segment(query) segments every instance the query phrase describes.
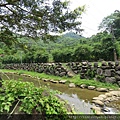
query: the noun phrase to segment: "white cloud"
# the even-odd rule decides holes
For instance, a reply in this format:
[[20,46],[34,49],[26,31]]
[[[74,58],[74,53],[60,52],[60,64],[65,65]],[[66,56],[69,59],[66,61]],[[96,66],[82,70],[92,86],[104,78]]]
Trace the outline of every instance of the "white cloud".
[[116,10],[120,10],[120,0],[70,0],[71,2],[70,7],[73,9],[79,6],[86,5],[86,11],[84,15],[83,13],[82,22],[82,28],[86,29],[85,30],[83,34],[83,36],[87,37],[91,37],[90,36],[97,33],[98,31],[98,27],[103,18],[109,15],[115,11]]

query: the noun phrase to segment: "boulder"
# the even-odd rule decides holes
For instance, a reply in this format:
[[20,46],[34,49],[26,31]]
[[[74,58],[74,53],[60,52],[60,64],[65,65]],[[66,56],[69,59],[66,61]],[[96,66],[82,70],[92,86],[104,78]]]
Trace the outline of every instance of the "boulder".
[[118,72],[120,69],[120,65],[119,65],[115,68]]
[[108,92],[109,93],[105,93],[105,94],[107,97],[111,97],[112,95],[112,93]]
[[55,80],[51,79],[50,82],[53,82]]
[[111,84],[116,83],[116,78],[114,77],[106,77],[105,80],[106,83],[113,83]]
[[92,102],[100,106],[104,106],[104,103],[102,101],[98,100],[93,100]]
[[103,115],[104,113],[100,111],[96,111],[96,113],[94,114],[99,115]]
[[115,66],[118,66],[119,65],[119,61],[116,61],[115,64]]
[[58,81],[53,80],[52,83],[58,83]]
[[91,99],[94,100],[98,100],[103,101],[105,99],[101,97],[95,97]]
[[80,87],[80,88],[84,88],[82,89],[89,87],[85,84],[81,84]]
[[90,90],[94,90],[95,88],[95,86],[88,86],[89,91]]
[[60,76],[61,76],[61,77],[66,75],[66,72],[62,72],[58,75]]
[[110,67],[110,68],[114,67],[114,62],[110,61],[109,60],[108,64]]
[[73,77],[74,75],[70,72],[68,72],[67,75],[69,77]]
[[120,71],[116,71],[116,74],[120,75]]
[[47,79],[43,79],[44,82],[50,81]]
[[112,98],[111,97],[107,97],[105,100],[105,103],[107,100],[108,103],[112,101]]
[[87,62],[81,62],[82,65],[85,66],[87,65]]
[[114,96],[120,97],[120,91],[109,91],[111,92],[108,92]]
[[108,77],[111,77],[111,70],[106,69],[104,75]]
[[109,90],[106,88],[96,88],[97,91],[102,92],[107,92]]
[[105,99],[107,96],[103,94],[102,94],[97,97],[99,97]]
[[66,80],[60,80],[59,83],[65,84],[66,82]]
[[74,83],[70,83],[69,86],[70,88],[74,88],[75,86],[75,84]]
[[106,61],[102,61],[102,66],[107,66],[107,62]]
[[101,111],[101,108],[100,107],[92,106],[94,107],[90,108],[96,112],[97,111]]
[[105,112],[110,112],[109,108],[106,107],[101,110]]
[[96,68],[98,67],[98,63],[96,61],[94,64],[95,69]]
[[103,70],[100,68],[97,69],[97,74],[100,75],[104,74],[103,73]]
[[120,81],[117,81],[117,83],[120,87]]

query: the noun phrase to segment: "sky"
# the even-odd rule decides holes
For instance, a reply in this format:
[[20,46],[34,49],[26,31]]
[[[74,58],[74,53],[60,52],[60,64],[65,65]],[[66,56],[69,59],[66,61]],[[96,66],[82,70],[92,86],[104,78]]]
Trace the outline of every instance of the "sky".
[[114,13],[115,10],[120,10],[120,0],[70,0],[70,5],[71,9],[75,9],[76,7],[86,5],[86,11],[82,16],[82,26],[81,26],[84,30],[85,31],[81,34],[85,37],[89,37],[93,35],[94,35],[99,32],[98,29],[98,27],[102,21],[104,17],[106,17],[112,13]]

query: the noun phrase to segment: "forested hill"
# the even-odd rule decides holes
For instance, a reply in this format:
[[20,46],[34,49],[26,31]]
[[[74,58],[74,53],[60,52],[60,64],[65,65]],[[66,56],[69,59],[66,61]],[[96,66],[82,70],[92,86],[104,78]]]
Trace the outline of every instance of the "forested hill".
[[69,47],[67,46],[71,47],[75,46],[81,43],[82,39],[83,39],[85,38],[81,36],[72,32],[71,32],[64,34],[56,39],[55,41],[51,41],[47,43],[42,42],[44,41],[39,40],[38,43],[41,47],[49,49],[59,48],[57,49],[67,47]]
[[71,32],[64,34],[63,37],[68,37],[72,38],[77,39],[81,38],[82,36],[79,35],[72,32]]

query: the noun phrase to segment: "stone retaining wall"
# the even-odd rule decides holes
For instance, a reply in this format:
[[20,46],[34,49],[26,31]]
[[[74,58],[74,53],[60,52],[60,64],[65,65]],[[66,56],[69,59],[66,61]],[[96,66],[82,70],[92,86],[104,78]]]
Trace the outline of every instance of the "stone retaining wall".
[[67,64],[72,70],[75,74],[79,74],[78,73],[80,74],[80,78],[83,79],[94,79],[102,82],[113,83],[111,84],[117,83],[120,87],[120,66],[119,62],[115,62],[109,61],[110,62],[103,61],[100,66],[99,66],[97,62],[96,62],[93,64],[92,64],[89,62],[74,63],[72,62]]
[[60,77],[65,76],[72,77],[72,76],[69,71],[66,71],[68,70],[64,67],[63,67],[61,63],[23,63],[21,64],[6,64],[4,67],[4,69],[11,69],[15,70],[19,69],[20,71],[20,69],[30,71],[34,71],[40,73],[53,74],[51,75],[62,76]]
[[[31,63],[15,64],[6,64],[4,67],[4,69],[12,69],[17,70],[15,69],[20,69],[42,73],[50,74],[58,76],[66,76],[71,77],[73,76],[72,72],[74,72],[76,74],[80,74],[80,78],[83,79],[93,79],[97,80],[101,82],[105,82],[114,84],[115,83],[119,85],[120,87],[120,66],[119,62],[110,62],[112,61],[107,62],[103,61],[100,66],[99,66],[97,62],[96,62],[93,64],[92,64],[89,62],[80,62],[82,63],[76,62],[70,62],[63,65],[62,63]],[[66,64],[66,68],[65,66]],[[68,68],[69,66],[69,70]]]

